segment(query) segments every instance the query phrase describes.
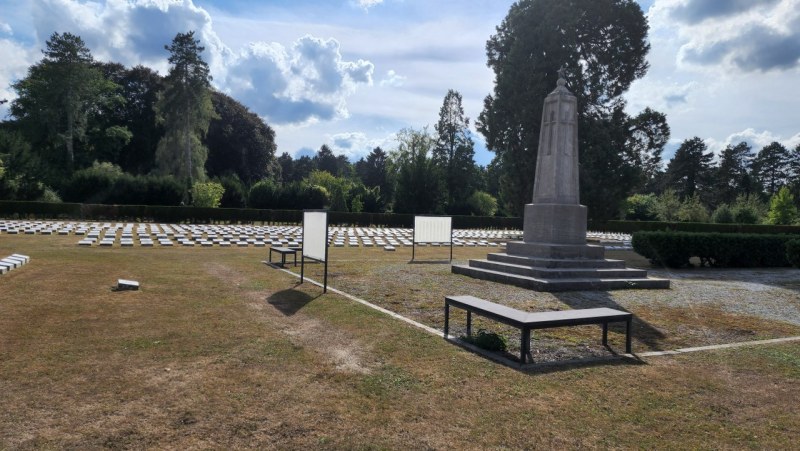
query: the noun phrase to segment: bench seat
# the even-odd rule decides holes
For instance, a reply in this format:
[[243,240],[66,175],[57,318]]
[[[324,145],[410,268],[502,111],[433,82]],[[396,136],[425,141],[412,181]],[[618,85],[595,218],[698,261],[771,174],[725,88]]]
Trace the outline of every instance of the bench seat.
[[296,248],[282,247],[270,247],[269,256],[268,260],[271,264],[272,260],[272,253],[275,252],[279,253],[281,256],[281,266],[285,266],[286,260],[286,255],[292,255],[294,259],[294,266],[297,266],[297,253],[300,249]]
[[530,330],[560,327],[594,324],[602,324],[603,332],[602,343],[607,346],[607,329],[609,323],[618,322],[626,322],[626,353],[631,353],[631,336],[632,314],[628,312],[607,308],[578,309],[572,310],[540,312],[526,312],[467,295],[445,297],[445,316],[444,335],[446,339],[449,334],[449,310],[451,306],[465,310],[467,314],[467,336],[471,335],[471,312],[522,330],[520,362],[532,361],[530,353]]

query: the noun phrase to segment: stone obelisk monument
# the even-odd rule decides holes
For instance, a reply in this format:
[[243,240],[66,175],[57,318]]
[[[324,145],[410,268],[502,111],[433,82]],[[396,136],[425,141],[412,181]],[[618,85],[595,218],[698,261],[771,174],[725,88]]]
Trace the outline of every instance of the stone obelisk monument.
[[597,290],[627,288],[669,288],[669,280],[648,278],[645,270],[627,269],[622,260],[604,260],[604,247],[586,243],[587,208],[579,203],[579,177],[577,99],[566,87],[563,71],[559,70],[558,86],[545,99],[543,109],[532,203],[525,205],[523,241],[508,242],[506,253],[489,254],[487,260],[471,260],[468,266],[453,265],[452,272],[544,291]]

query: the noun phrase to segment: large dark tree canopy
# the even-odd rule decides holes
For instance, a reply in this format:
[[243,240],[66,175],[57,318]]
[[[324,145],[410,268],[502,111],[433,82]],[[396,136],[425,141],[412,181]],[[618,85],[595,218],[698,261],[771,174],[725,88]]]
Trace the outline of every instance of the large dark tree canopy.
[[[510,211],[519,212],[531,199],[543,99],[555,86],[558,68],[564,66],[569,89],[578,97],[581,130],[591,129],[586,121],[602,121],[605,125],[612,123],[628,128],[627,121],[616,120],[624,105],[621,95],[629,88],[632,82],[645,74],[648,67],[646,60],[649,45],[646,41],[648,26],[640,7],[633,0],[522,0],[512,5],[507,16],[487,43],[488,66],[495,72],[495,91],[486,98],[477,128],[486,138],[489,149],[495,152],[502,169],[501,194]],[[623,151],[603,145],[605,151]],[[591,141],[598,147],[596,136]],[[593,169],[582,166],[582,171]]]
[[213,106],[219,116],[211,120],[206,139],[209,152],[206,168],[210,176],[220,176],[228,173],[237,174],[248,186],[271,174],[272,163],[276,149],[274,131],[261,118],[234,99],[222,93],[214,91],[211,96]]

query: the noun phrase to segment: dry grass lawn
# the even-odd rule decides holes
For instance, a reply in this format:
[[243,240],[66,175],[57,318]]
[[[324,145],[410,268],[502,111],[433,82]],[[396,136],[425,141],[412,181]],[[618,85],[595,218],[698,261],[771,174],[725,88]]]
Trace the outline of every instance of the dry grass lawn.
[[[0,236],[0,255],[30,254],[32,263],[0,277],[0,449],[193,448],[335,449],[704,448],[794,448],[800,432],[800,343],[753,347],[645,359],[637,363],[615,360],[588,365],[551,365],[527,373],[504,367],[399,321],[310,284],[298,285],[295,277],[259,263],[268,255],[264,248],[78,248],[75,237]],[[410,248],[391,253],[376,249],[331,249],[330,285],[434,327],[441,327],[443,295],[467,292],[525,309],[578,308],[593,305],[617,305],[637,315],[635,352],[794,335],[800,335],[800,319],[781,320],[780,313],[800,306],[797,271],[764,272],[768,284],[752,285],[746,272],[675,274],[673,291],[551,294],[535,293],[449,274],[449,265],[409,262]],[[559,361],[577,356],[606,355],[596,327],[543,331],[534,344],[543,360]],[[139,292],[112,292],[118,277],[141,281]],[[488,249],[456,249],[456,259],[481,258]],[[425,249],[420,257],[446,258],[445,249]],[[611,344],[621,349],[621,333],[612,333]],[[308,275],[319,280],[320,265],[312,265]],[[487,322],[480,326],[513,334]]]

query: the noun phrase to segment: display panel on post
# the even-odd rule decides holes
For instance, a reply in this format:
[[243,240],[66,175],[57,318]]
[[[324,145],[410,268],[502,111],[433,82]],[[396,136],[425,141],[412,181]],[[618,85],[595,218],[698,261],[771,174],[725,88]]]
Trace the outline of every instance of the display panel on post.
[[412,262],[415,257],[415,250],[416,244],[431,243],[446,243],[450,244],[450,260],[452,260],[452,217],[448,216],[414,216],[414,223],[413,244],[412,251]]
[[327,281],[328,239],[328,224],[327,211],[315,210],[308,210],[303,212],[303,241],[301,263],[301,284],[304,280],[304,266],[306,258],[324,263],[324,276],[323,291],[327,292]]

